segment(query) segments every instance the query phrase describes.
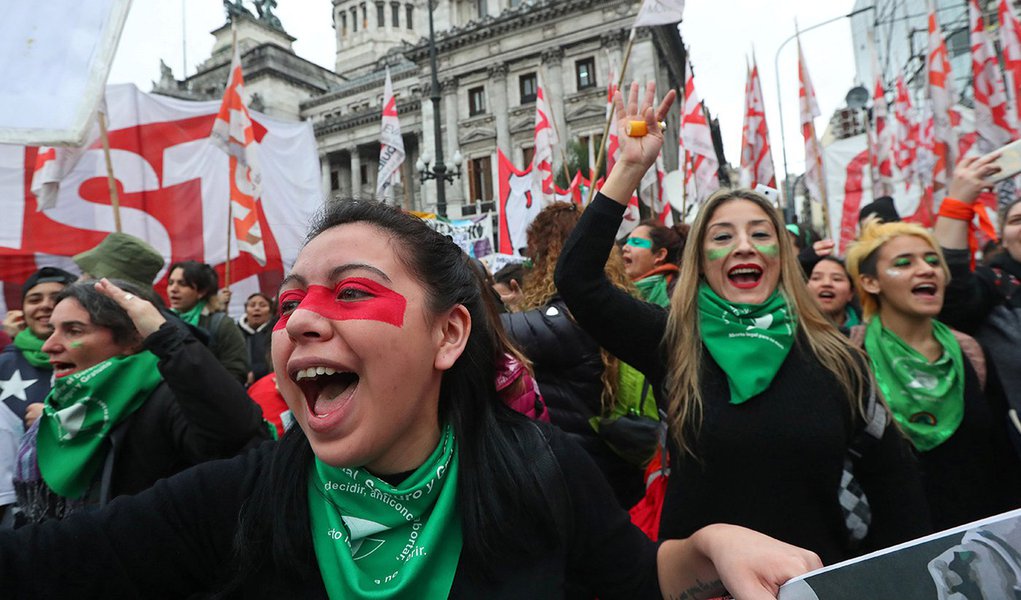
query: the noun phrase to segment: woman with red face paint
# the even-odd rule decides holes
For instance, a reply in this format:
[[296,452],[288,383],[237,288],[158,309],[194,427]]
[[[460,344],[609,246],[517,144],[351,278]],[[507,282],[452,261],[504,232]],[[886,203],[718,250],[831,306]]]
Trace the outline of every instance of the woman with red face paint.
[[54,386],[46,398],[41,416],[26,434],[19,449],[14,481],[17,500],[14,519],[21,524],[61,518],[103,506],[115,497],[141,492],[157,481],[203,461],[233,456],[246,446],[268,438],[259,410],[248,398],[240,384],[233,382],[207,349],[181,326],[169,323],[139,289],[120,281],[126,291],[105,280],[73,283],[59,292],[50,319],[53,332],[41,346],[54,370]]
[[1021,464],[1009,442],[1007,408],[994,376],[991,386],[984,354],[974,338],[953,330],[936,319],[941,309],[950,273],[933,236],[918,225],[906,223],[868,223],[847,253],[848,267],[856,282],[867,323],[852,330],[852,339],[862,340],[879,386],[902,431],[906,433],[919,456],[933,523],[937,529],[947,529],[1021,506]]
[[[659,152],[664,137],[654,122],[664,119],[673,91],[656,110],[652,105],[655,85],[649,84],[644,104],[639,108],[637,83],[631,89],[627,105],[619,95],[615,102],[621,132],[630,120],[646,119],[651,133],[641,138],[622,136],[622,155],[565,246],[556,273],[557,286],[576,319],[604,348],[647,375],[668,418],[670,473],[660,523],[660,537],[682,537],[711,522],[739,524],[815,551],[827,563],[837,562],[863,550],[886,546],[930,532],[923,493],[909,450],[874,394],[864,356],[850,345],[811,300],[779,214],[763,196],[748,190],[723,190],[706,200],[692,226],[669,310],[627,296],[608,284],[601,270],[629,197]],[[871,524],[866,530],[842,509],[841,495],[849,492],[841,480],[851,471],[871,504]],[[851,461],[851,442],[863,431],[875,431],[875,443]]]
[[282,285],[279,297],[282,315],[273,334],[273,355],[280,388],[298,423],[280,440],[233,460],[203,465],[99,511],[45,527],[0,534],[0,587],[7,597],[187,597],[210,594],[231,598],[567,598],[579,582],[605,599],[660,598],[730,592],[745,600],[775,598],[780,583],[821,563],[813,554],[734,525],[709,525],[686,539],[654,544],[632,525],[585,453],[555,428],[524,417],[504,405],[494,384],[499,344],[495,343],[477,279],[459,247],[414,217],[377,203],[332,202]]

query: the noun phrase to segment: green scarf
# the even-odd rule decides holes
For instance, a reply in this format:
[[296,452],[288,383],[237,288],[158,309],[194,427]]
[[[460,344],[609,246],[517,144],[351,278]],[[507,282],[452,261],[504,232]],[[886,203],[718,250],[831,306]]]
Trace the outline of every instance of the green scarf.
[[182,321],[191,325],[197,326],[200,317],[207,304],[207,300],[201,300],[188,311],[181,312],[175,309],[171,310],[180,317]]
[[699,287],[698,300],[700,333],[703,341],[712,357],[726,373],[731,393],[730,404],[740,404],[761,393],[767,389],[793,346],[797,318],[790,312],[788,304],[783,295],[776,290],[763,304],[733,304],[719,297],[704,281]]
[[641,296],[645,301],[665,307],[669,306],[670,302],[670,298],[667,290],[668,284],[666,276],[661,274],[656,274],[639,280],[634,282]]
[[882,325],[878,315],[867,324],[864,346],[871,361],[876,380],[894,415],[917,449],[924,452],[939,446],[954,434],[963,419],[964,405],[964,368],[962,351],[952,332],[945,324],[932,320],[933,334],[944,350],[940,358],[930,363],[924,356]]
[[861,322],[856,311],[848,305],[845,309],[845,319],[844,323],[842,327],[849,329],[862,323]]
[[439,445],[426,462],[401,484],[395,488],[363,469],[330,467],[316,458],[308,481],[311,524],[315,551],[322,578],[331,599],[367,598],[376,599],[431,599],[448,597],[462,548],[461,524],[456,509],[458,462],[453,429],[449,425],[444,428]]
[[37,443],[38,466],[44,481],[53,492],[65,498],[77,499],[87,491],[104,459],[104,440],[113,428],[140,407],[162,381],[162,377],[157,368],[158,358],[147,351],[128,356],[116,356],[84,370],[57,379],[45,400],[43,412],[39,420]]
[[18,349],[27,361],[34,367],[50,370],[52,367],[49,363],[49,355],[41,350],[45,340],[37,337],[30,329],[24,329],[16,335],[13,341],[14,346]]

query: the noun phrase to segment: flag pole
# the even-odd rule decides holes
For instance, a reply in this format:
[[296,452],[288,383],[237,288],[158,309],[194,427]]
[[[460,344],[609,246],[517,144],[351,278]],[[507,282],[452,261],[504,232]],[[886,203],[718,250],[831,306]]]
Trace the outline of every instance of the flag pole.
[[[231,257],[233,218],[233,203],[231,198],[231,194],[228,192],[228,211],[227,228],[226,253],[224,267],[224,287],[229,289],[231,282],[231,274],[230,270],[231,262]],[[238,52],[237,43],[237,35],[236,26],[232,18],[231,20],[232,38],[232,56]],[[228,161],[236,164],[237,158],[232,155]],[[233,74],[231,70],[228,75],[227,86]],[[235,185],[235,181],[230,181],[228,187],[229,192],[230,186]],[[229,172],[228,179],[232,179]]]
[[116,181],[113,168],[104,106],[98,113],[98,120],[108,182],[108,186],[114,219],[115,231],[119,233],[122,232],[122,226],[119,205],[119,198]]
[[[611,98],[611,110],[606,122],[604,128],[600,142],[600,147],[595,166],[590,169],[590,186],[594,186],[597,175],[602,166],[605,157],[607,137],[612,123],[614,119],[615,109]],[[617,91],[622,93],[621,90],[630,56],[636,35],[636,29],[632,26],[630,33],[623,61],[617,83]],[[593,195],[590,190],[589,200],[590,202]]]

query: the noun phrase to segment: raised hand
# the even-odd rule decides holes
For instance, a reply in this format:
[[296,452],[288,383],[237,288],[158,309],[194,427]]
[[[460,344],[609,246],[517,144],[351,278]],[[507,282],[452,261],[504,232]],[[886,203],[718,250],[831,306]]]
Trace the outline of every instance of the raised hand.
[[130,317],[139,333],[143,339],[155,332],[166,320],[156,307],[149,301],[129,293],[112,283],[104,277],[94,285],[97,291],[118,303]]
[[994,162],[999,158],[999,153],[980,157],[967,157],[961,160],[954,169],[952,178],[948,191],[948,196],[956,200],[967,203],[972,203],[983,190],[991,188],[992,184],[985,179],[1001,170]]
[[[626,105],[621,91],[615,92],[614,102],[620,149],[620,156],[601,189],[604,195],[622,204],[626,204],[645,173],[654,163],[665,140],[664,134],[658,122],[664,120],[676,96],[675,90],[670,90],[659,105],[654,108],[655,92],[655,82],[649,82],[646,86],[645,99],[639,104],[639,86],[636,82],[631,85]],[[638,120],[645,121],[647,131],[646,135],[639,137],[632,137],[627,134],[627,123]]]

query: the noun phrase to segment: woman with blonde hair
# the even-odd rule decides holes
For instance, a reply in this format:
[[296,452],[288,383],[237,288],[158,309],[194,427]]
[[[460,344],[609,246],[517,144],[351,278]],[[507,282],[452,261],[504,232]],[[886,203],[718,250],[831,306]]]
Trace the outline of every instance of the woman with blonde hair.
[[849,248],[847,258],[849,271],[856,281],[867,325],[853,329],[851,339],[862,339],[879,387],[900,427],[910,439],[919,457],[934,526],[942,530],[1021,506],[1021,464],[1010,446],[1006,404],[996,386],[987,386],[985,354],[973,338],[953,330],[938,320],[950,274],[935,237],[917,224],[867,222],[857,242]]
[[[605,348],[649,377],[669,419],[671,475],[664,500],[660,536],[671,537],[717,521],[739,524],[814,550],[827,563],[837,562],[862,549],[882,547],[929,532],[919,478],[904,441],[875,397],[863,355],[851,346],[812,302],[778,212],[759,194],[746,190],[722,190],[706,200],[692,226],[669,311],[627,296],[606,281],[601,266],[612,244],[627,201],[663,145],[659,124],[675,97],[671,91],[656,111],[652,107],[654,84],[649,84],[644,104],[639,111],[637,83],[625,107],[621,95],[615,98],[623,154],[565,246],[556,274],[557,286],[578,322]],[[843,509],[839,496],[847,493],[845,462],[872,505],[867,535]],[[624,135],[629,121],[644,118],[651,134],[635,138]],[[875,440],[855,456],[848,451],[865,430]]]
[[[542,210],[528,228],[528,253],[534,265],[525,277],[522,299],[517,312],[500,315],[507,333],[532,363],[539,388],[549,409],[551,421],[587,450],[613,488],[622,507],[629,508],[640,499],[643,490],[642,471],[619,456],[601,439],[590,424],[590,420],[610,411],[618,393],[620,363],[615,357],[605,352],[574,320],[556,289],[553,274],[564,243],[578,222],[582,210],[572,203],[556,202]],[[612,284],[626,293],[633,292],[619,252],[615,250],[605,264],[605,271]]]

